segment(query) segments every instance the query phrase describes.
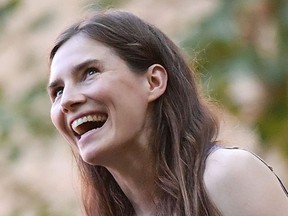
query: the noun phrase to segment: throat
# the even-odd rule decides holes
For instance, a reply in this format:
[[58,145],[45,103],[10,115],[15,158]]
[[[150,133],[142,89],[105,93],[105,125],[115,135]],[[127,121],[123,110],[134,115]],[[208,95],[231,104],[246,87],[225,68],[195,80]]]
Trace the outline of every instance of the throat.
[[[108,168],[109,172],[111,173],[123,192],[127,197],[130,201],[134,209],[137,216],[147,216],[154,215],[156,208],[155,204],[157,199],[156,187],[155,182],[155,173],[153,167],[151,158],[144,160],[139,160],[143,155],[142,151],[142,156],[138,156],[136,159],[129,163],[124,165],[124,164],[120,165],[122,168],[116,167],[112,168]],[[141,152],[136,155],[141,155]]]

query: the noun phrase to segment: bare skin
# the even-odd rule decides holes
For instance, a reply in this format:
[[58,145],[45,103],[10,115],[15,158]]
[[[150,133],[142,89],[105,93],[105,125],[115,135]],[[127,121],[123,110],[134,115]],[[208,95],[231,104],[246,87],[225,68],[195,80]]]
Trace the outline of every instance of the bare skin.
[[[52,62],[48,90],[52,102],[51,113],[51,118],[54,125],[72,146],[77,148],[83,160],[90,164],[102,166],[108,169],[132,204],[138,216],[152,215],[155,209],[154,184],[154,159],[148,144],[150,135],[150,116],[152,103],[165,92],[167,81],[167,73],[161,65],[155,64],[150,66],[145,73],[138,74],[132,71],[122,59],[114,53],[112,49],[98,42],[81,35],[76,35],[64,44],[57,52]],[[85,125],[75,126],[78,120],[92,117],[103,119],[103,126],[85,132]]]
[[266,216],[283,216],[287,215],[288,209],[288,199],[281,187],[280,183],[276,177],[267,166],[263,164],[260,160],[250,153],[244,150],[228,149],[219,149],[210,155],[207,160],[207,165],[204,177],[205,183],[210,197],[224,216],[259,216],[257,215]]
[[[108,169],[115,179],[127,197],[131,201],[137,216],[145,216],[152,215],[155,210],[155,204],[154,202],[155,198],[153,192],[155,189],[154,181],[153,164],[150,156],[144,152],[139,150],[133,152],[134,156],[130,158],[126,158],[127,160],[120,163],[118,167],[108,168]],[[135,157],[135,152],[137,156],[137,160]]]
[[[154,158],[149,145],[151,113],[152,103],[165,92],[167,81],[167,73],[161,65],[155,64],[149,67],[145,73],[137,74],[130,69],[125,62],[108,47],[98,42],[81,35],[76,35],[65,43],[57,52],[52,62],[48,91],[52,102],[51,117],[55,126],[73,147],[77,148],[83,160],[90,164],[104,166],[109,170],[125,194],[131,202],[138,216],[149,216],[154,214],[157,196],[154,181]],[[270,215],[283,216],[288,213],[288,201],[273,173],[261,162],[249,153],[239,150],[218,149],[208,157],[204,179],[209,195],[224,216],[266,216]],[[74,126],[80,120],[93,117],[101,119],[103,126],[85,131],[85,125]]]

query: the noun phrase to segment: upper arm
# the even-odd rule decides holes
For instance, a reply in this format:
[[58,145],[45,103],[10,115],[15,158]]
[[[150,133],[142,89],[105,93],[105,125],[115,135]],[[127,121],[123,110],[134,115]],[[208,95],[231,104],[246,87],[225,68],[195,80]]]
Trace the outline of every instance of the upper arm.
[[258,215],[265,216],[271,215],[276,216],[283,216],[288,214],[288,199],[276,177],[267,166],[256,157],[247,151],[241,150],[220,149],[208,157],[207,164],[204,175],[204,179],[207,191],[209,196],[216,206],[224,216],[254,216]]

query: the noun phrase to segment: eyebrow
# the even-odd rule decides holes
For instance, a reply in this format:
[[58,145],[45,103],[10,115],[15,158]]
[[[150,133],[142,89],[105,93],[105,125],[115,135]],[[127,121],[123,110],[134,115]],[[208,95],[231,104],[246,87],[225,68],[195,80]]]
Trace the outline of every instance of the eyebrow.
[[[89,59],[77,65],[75,65],[72,69],[72,73],[71,71],[72,76],[75,76],[78,72],[79,71],[83,70],[88,67],[92,65],[95,65],[99,67],[100,63],[100,61],[96,59]],[[54,88],[59,85],[61,81],[60,79],[56,79],[56,80],[52,82],[47,85],[47,89],[48,91]]]

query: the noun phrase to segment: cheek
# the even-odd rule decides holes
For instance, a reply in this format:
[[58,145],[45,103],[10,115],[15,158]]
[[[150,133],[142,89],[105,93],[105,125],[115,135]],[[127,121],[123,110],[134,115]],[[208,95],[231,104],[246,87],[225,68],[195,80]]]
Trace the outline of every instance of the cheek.
[[134,91],[133,93],[127,94],[126,93],[124,97],[119,95],[118,100],[117,108],[118,118],[121,118],[123,126],[125,126],[125,128],[129,128],[131,130],[137,130],[142,129],[147,119],[147,114],[148,108],[147,110],[148,104],[146,98]]
[[50,117],[53,124],[59,132],[60,132],[64,129],[60,126],[63,125],[63,118],[61,114],[61,111],[54,106],[52,106],[50,110]]
[[67,130],[65,123],[65,119],[63,114],[61,110],[62,109],[56,109],[58,108],[54,106],[54,108],[52,105],[50,112],[50,114],[51,120],[53,124],[59,133],[65,138],[67,142],[73,146],[75,146],[75,142],[74,141],[69,134],[69,132]]

